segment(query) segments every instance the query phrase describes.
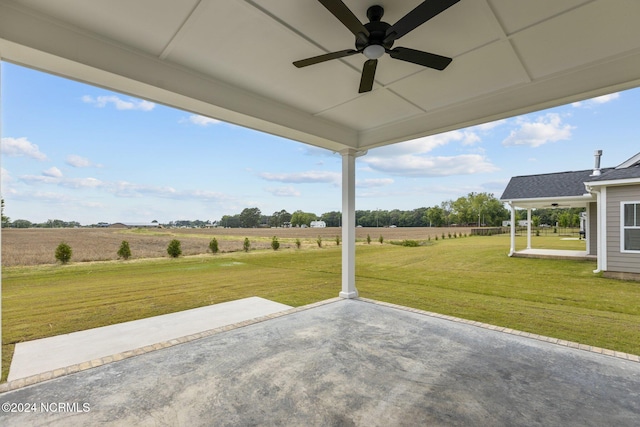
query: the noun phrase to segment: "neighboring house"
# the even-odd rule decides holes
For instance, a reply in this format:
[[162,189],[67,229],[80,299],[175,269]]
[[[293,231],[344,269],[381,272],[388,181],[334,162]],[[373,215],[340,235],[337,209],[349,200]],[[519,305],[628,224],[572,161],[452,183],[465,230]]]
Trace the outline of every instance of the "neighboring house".
[[311,221],[310,223],[310,227],[313,228],[325,228],[326,226],[326,225],[325,221],[321,221]]
[[[596,256],[598,268],[593,272],[604,271],[606,276],[623,278],[640,279],[640,152],[615,168],[600,168],[601,151],[596,151],[596,168],[588,170],[513,177],[507,186],[500,200],[509,204],[511,208],[511,224],[515,224],[515,208],[527,209],[527,221],[531,222],[531,210],[537,208],[567,208],[571,207],[586,208],[586,218],[584,224],[587,246],[585,255]],[[515,232],[512,226],[510,256],[515,254]],[[531,228],[528,227],[527,249],[531,249]]]

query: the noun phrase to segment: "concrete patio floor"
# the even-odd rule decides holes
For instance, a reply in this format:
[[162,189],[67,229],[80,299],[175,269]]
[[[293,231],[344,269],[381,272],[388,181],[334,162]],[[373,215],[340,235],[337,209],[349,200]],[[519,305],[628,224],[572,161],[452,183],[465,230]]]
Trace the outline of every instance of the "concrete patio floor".
[[[362,299],[352,300],[334,299],[253,324],[246,324],[205,337],[2,393],[0,399],[4,411],[7,403],[36,403],[35,412],[0,412],[0,426],[61,425],[184,425],[247,426],[251,425],[360,426],[470,425],[477,426],[614,426],[637,426],[640,418],[640,364],[637,357],[628,355],[630,360],[583,350],[542,337],[528,337],[506,330]],[[59,404],[53,411],[43,412],[41,404]]]
[[586,251],[566,250],[542,249],[521,249],[512,254],[513,257],[531,258],[550,259],[582,260],[596,261],[597,259],[596,255],[588,255]]

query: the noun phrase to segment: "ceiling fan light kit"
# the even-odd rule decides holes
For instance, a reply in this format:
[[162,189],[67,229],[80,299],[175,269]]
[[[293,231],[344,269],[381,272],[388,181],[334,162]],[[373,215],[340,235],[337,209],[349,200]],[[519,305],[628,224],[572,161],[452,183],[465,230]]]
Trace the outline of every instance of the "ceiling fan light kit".
[[392,49],[394,42],[435,16],[457,3],[460,0],[426,0],[411,11],[393,25],[383,22],[384,9],[377,5],[369,7],[367,11],[367,18],[371,21],[363,25],[349,8],[340,0],[320,0],[318,1],[349,29],[355,35],[355,49],[349,49],[325,54],[293,62],[296,67],[300,68],[334,59],[337,59],[361,53],[367,58],[363,68],[359,90],[360,93],[372,91],[378,59],[387,53],[393,58],[438,70],[443,70],[451,63],[452,58],[409,48],[397,47]]

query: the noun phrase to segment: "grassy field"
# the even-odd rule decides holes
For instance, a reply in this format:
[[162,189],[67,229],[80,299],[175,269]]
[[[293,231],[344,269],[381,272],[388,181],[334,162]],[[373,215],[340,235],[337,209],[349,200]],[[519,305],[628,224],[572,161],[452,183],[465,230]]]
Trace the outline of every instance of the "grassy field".
[[[375,240],[369,245],[361,241],[357,246],[356,281],[361,296],[403,305],[635,354],[640,354],[640,283],[604,279],[594,274],[595,262],[510,258],[506,256],[509,246],[508,236],[474,237],[432,240],[420,247],[407,247],[387,244],[381,245]],[[19,342],[217,303],[255,295],[293,306],[298,306],[337,296],[341,285],[341,250],[330,240],[322,249],[311,243],[302,249],[261,250],[190,256],[177,259],[160,259],[96,262],[3,268],[3,332],[3,381],[7,374],[14,345]],[[534,247],[582,249],[585,242],[551,237],[533,237]],[[518,238],[518,247],[525,247],[525,238]]]
[[[316,241],[319,235],[328,245],[341,235],[341,228],[284,228],[272,229],[268,228],[228,229],[122,229],[100,228],[60,229],[2,229],[2,267],[50,264],[56,264],[54,255],[56,247],[62,242],[68,243],[73,249],[72,262],[116,260],[118,248],[123,240],[127,240],[131,246],[133,260],[167,256],[166,248],[170,240],[177,239],[181,241],[183,255],[195,255],[207,253],[209,241],[214,237],[218,240],[220,252],[233,252],[242,250],[244,238],[249,238],[253,249],[269,249],[272,236],[277,236],[283,249],[295,247],[296,240],[300,239],[302,247],[317,246]],[[458,233],[470,234],[470,227],[443,228],[356,228],[356,238],[362,241],[369,235],[374,242],[381,236],[387,240],[416,239],[434,238],[443,234]]]

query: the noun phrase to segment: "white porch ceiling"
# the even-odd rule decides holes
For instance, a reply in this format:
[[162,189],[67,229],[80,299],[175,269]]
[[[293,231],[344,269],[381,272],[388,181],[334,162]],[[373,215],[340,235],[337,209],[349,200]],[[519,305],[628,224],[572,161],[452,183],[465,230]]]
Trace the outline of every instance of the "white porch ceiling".
[[[396,42],[396,46],[408,47],[452,57],[454,62],[442,72],[385,57],[379,60],[374,88],[370,93],[357,94],[364,56],[358,55],[298,69],[291,62],[328,52],[353,48],[354,36],[316,0],[0,0],[0,55],[2,59],[328,149],[366,149],[534,111],[640,85],[640,0],[463,0]],[[343,0],[363,23],[368,6],[379,4],[385,8],[384,22],[394,23],[422,0]]]

